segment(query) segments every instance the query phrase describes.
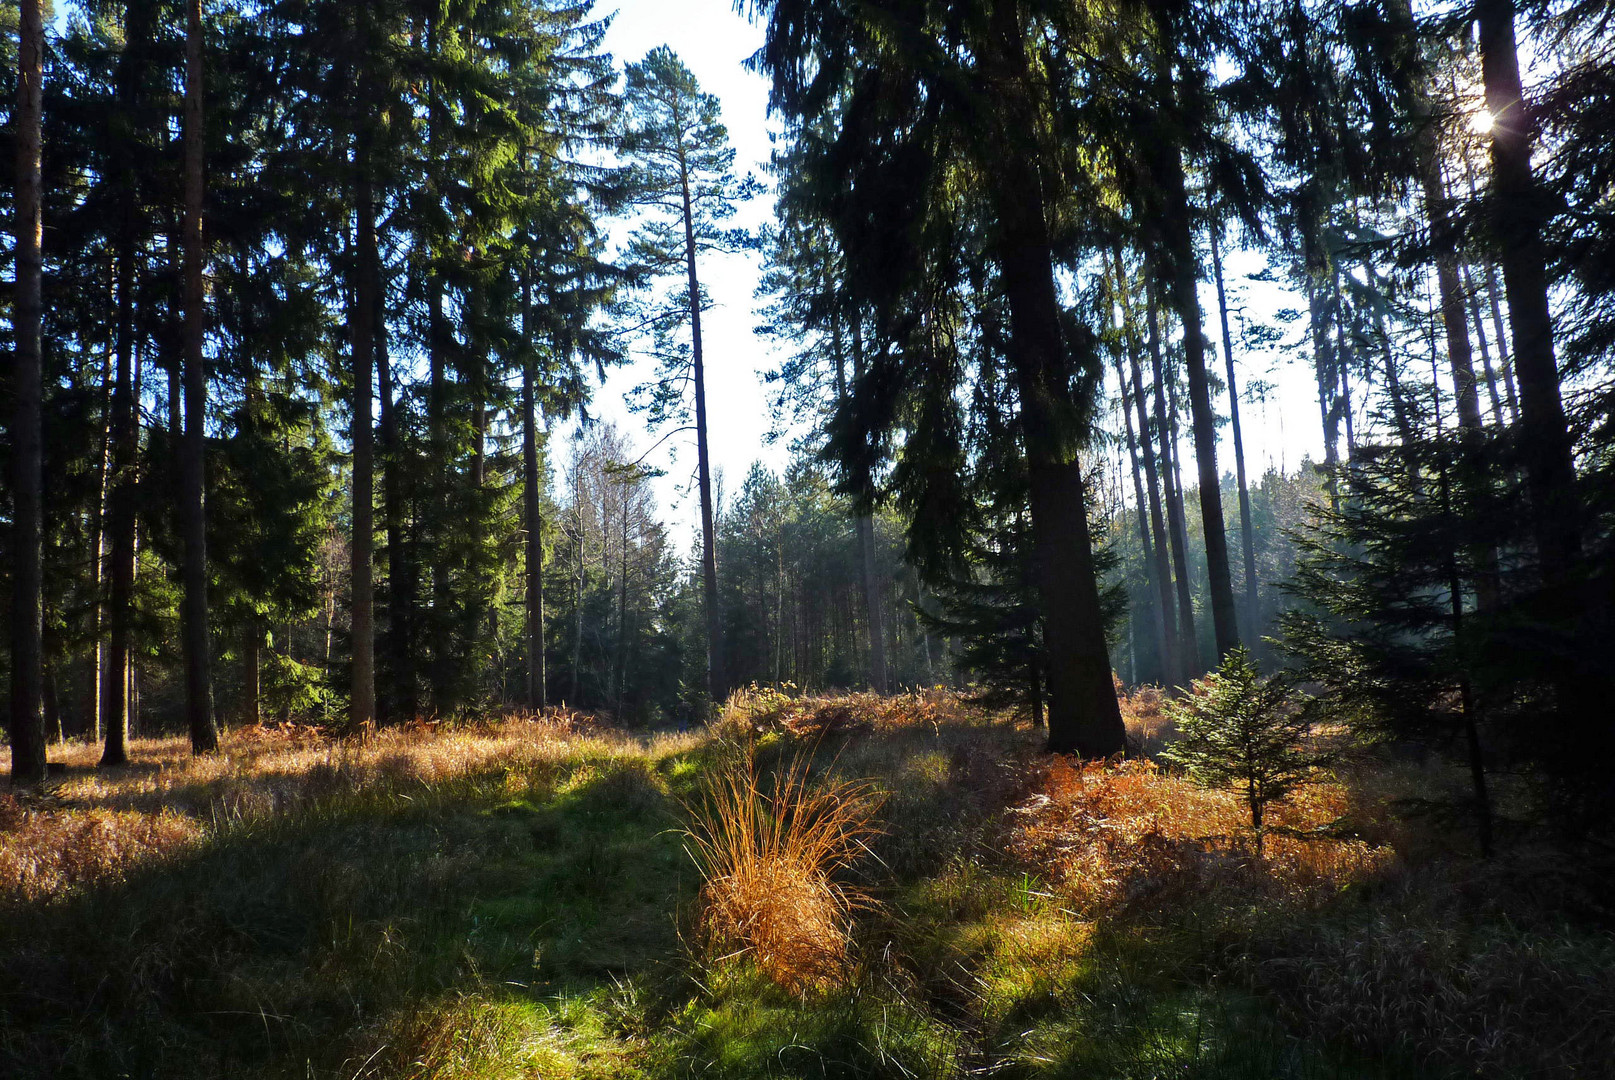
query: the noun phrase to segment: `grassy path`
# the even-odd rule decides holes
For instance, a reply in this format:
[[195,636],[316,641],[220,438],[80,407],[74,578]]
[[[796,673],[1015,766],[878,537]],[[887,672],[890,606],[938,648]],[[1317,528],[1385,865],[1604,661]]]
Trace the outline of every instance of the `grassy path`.
[[[174,744],[138,743],[135,766],[115,777],[76,768],[48,808],[0,804],[0,1076],[29,1077],[493,1078],[498,1077],[939,1077],[1296,1078],[1442,1076],[1432,1056],[1346,1049],[1341,1038],[1297,1037],[1294,1017],[1225,959],[1250,914],[1192,891],[1153,909],[1133,895],[1148,875],[1109,849],[1107,870],[1085,863],[1082,880],[1030,873],[1025,838],[1039,835],[1027,806],[1086,807],[1079,780],[1064,802],[1027,794],[1030,756],[1024,733],[953,719],[881,729],[835,745],[835,768],[876,779],[888,793],[882,838],[864,872],[879,905],[862,918],[847,985],[798,999],[767,982],[748,963],[700,961],[687,941],[698,880],[684,848],[682,804],[726,750],[708,736],[635,737],[516,722],[457,732],[388,732],[359,748],[238,734],[220,759],[193,763]],[[765,736],[764,762],[778,762],[790,740]],[[1064,820],[1049,833],[1063,843],[1080,828]],[[1160,824],[1129,852],[1160,845]],[[1122,818],[1081,827],[1098,837]],[[1125,796],[1125,773],[1102,796]]]

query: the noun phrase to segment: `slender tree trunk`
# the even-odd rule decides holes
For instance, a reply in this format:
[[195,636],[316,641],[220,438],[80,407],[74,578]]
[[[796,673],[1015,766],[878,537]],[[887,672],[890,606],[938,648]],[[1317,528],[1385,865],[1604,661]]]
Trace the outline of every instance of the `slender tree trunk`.
[[[1161,254],[1173,305],[1183,328],[1183,345],[1205,546],[1216,651],[1219,659],[1240,644],[1231,580],[1216,451],[1216,426],[1206,365],[1206,339],[1198,293],[1198,277],[1193,241],[1193,226],[1180,147],[1168,138],[1150,141],[1156,160],[1151,163],[1165,200],[1161,234]],[[1169,63],[1160,66],[1169,89],[1174,78]]]
[[1184,684],[1201,669],[1187,561],[1187,539],[1184,507],[1181,490],[1175,482],[1175,426],[1169,424],[1166,403],[1166,377],[1160,341],[1160,322],[1152,288],[1147,288],[1147,333],[1154,378],[1155,425],[1159,440],[1163,495],[1166,503],[1169,544],[1176,577],[1176,589],[1178,600],[1178,651]]
[[583,599],[585,574],[584,555],[584,528],[580,485],[574,484],[574,499],[576,534],[576,565],[575,626],[572,673],[572,701],[575,708],[579,702],[581,690],[581,652],[583,636]]
[[680,171],[686,251],[686,262],[692,343],[692,355],[698,451],[698,476],[702,523],[702,575],[708,650],[707,689],[709,700],[716,706],[726,692],[723,646],[717,584],[714,521],[705,384],[705,372],[700,313],[700,290],[697,273],[692,205],[687,167],[681,156]]
[[419,713],[419,683],[416,666],[414,622],[418,599],[418,577],[408,534],[408,500],[404,472],[405,449],[397,413],[398,403],[384,316],[383,290],[377,285],[375,300],[377,307],[370,319],[375,331],[375,366],[378,386],[383,464],[383,492],[387,553],[387,598],[389,667],[385,719],[408,721]]
[[529,347],[523,361],[522,378],[523,468],[523,507],[526,538],[524,570],[526,589],[527,707],[542,711],[547,705],[545,662],[543,572],[543,521],[541,505],[541,481],[539,469],[536,394],[536,360],[527,326],[529,310],[524,284],[523,328]]
[[262,723],[261,703],[260,653],[264,635],[263,629],[255,619],[249,619],[248,625],[243,632],[242,646],[243,666],[243,723],[250,726],[256,726]]
[[213,714],[205,500],[205,436],[207,389],[203,268],[204,128],[202,98],[202,27],[201,0],[187,0],[185,119],[184,134],[184,217],[182,225],[183,264],[185,429],[181,449],[181,516],[184,545],[183,590],[183,642],[187,720],[193,753],[202,755],[218,749],[218,735]]
[[42,280],[41,147],[43,29],[40,0],[21,0],[17,98],[15,115],[16,175],[15,229],[16,239],[15,359],[12,368],[13,420],[11,429],[13,480],[11,651],[11,713],[12,783],[18,786],[43,783],[47,772],[43,700],[43,632],[42,561],[43,528],[42,361]]
[[1514,0],[1478,0],[1475,7],[1487,108],[1491,115],[1492,184],[1488,195],[1491,231],[1498,248],[1508,300],[1522,415],[1519,434],[1544,581],[1555,591],[1564,585],[1582,550],[1582,510],[1575,496],[1572,445],[1561,396],[1554,346],[1543,235],[1548,217],[1546,199],[1533,174],[1531,160],[1536,125],[1523,98],[1514,29]]
[[1141,349],[1137,331],[1137,319],[1131,300],[1131,291],[1120,249],[1116,247],[1112,252],[1126,336],[1132,376],[1132,399],[1137,410],[1139,439],[1143,446],[1142,456],[1153,537],[1154,583],[1158,599],[1158,610],[1166,645],[1163,655],[1165,670],[1164,681],[1186,683],[1189,676],[1172,600],[1172,578],[1168,550],[1173,544],[1167,533],[1162,509],[1156,455],[1156,440],[1151,436],[1142,378]]
[[[107,650],[102,717],[105,738],[101,766],[116,766],[126,762],[132,686],[131,651],[137,540],[139,429],[137,413],[141,382],[135,339],[136,244],[138,193],[134,140],[126,137],[122,144],[125,161],[119,180],[115,370],[112,401],[111,480],[108,502],[110,541]],[[117,109],[128,133],[137,128],[146,50],[150,35],[151,4],[132,0],[125,7],[125,46],[117,70]]]
[[[889,670],[886,653],[880,587],[876,570],[874,546],[875,535],[872,514],[859,513],[856,525],[870,648],[870,676],[872,688],[882,694],[890,692]],[[854,317],[852,328],[852,347],[855,378],[861,378],[863,369],[862,319]],[[837,370],[838,396],[845,400],[846,390],[841,364],[839,321],[834,330]]]
[[[133,373],[133,250],[126,217],[119,258],[118,283],[116,363],[112,404],[112,482],[109,498],[111,553],[109,568],[107,671],[104,684],[105,700],[102,710],[105,742],[100,764],[104,767],[122,765],[127,759],[133,591],[135,582],[138,431]],[[132,197],[125,213],[132,213]]]
[[[1154,593],[1163,601],[1169,601],[1167,594],[1155,590],[1156,553],[1151,539],[1137,443],[1132,420],[1132,403],[1118,350],[1113,357],[1120,390],[1135,499],[1136,515],[1146,579],[1146,594]],[[1149,613],[1150,632],[1156,646],[1158,663],[1164,671],[1171,671],[1171,652],[1169,648],[1161,607],[1151,602]],[[1134,681],[1141,681],[1135,670]]]
[[1499,299],[1501,291],[1498,285],[1495,266],[1489,261],[1485,263],[1486,284],[1490,315],[1498,346],[1499,360],[1504,382],[1511,423],[1517,423],[1519,419],[1519,407],[1513,367]]
[[112,471],[112,446],[115,421],[113,413],[115,344],[103,358],[102,385],[103,414],[98,465],[97,503],[93,515],[92,535],[89,547],[91,600],[89,644],[90,687],[88,735],[98,744],[103,736],[105,642],[102,638],[106,623],[105,585]]
[[1492,359],[1490,345],[1477,291],[1471,274],[1467,266],[1461,266],[1460,270],[1464,292],[1468,299],[1469,317],[1473,321],[1486,380],[1494,422],[1500,425],[1505,424],[1502,398],[1499,392],[1498,382]]
[[1240,509],[1246,600],[1246,622],[1248,633],[1257,633],[1259,609],[1253,521],[1243,447],[1236,369],[1220,251],[1220,226],[1211,229],[1211,248],[1226,366],[1227,383]]
[[[1001,228],[997,253],[1010,314],[1011,349],[1022,412],[1028,470],[1034,558],[1047,664],[1049,750],[1097,758],[1125,752],[1125,740],[1106,643],[1088,519],[1088,498],[1077,450],[1080,434],[1053,272],[1053,259],[1040,182],[1030,162],[1010,154],[995,176],[992,196]],[[1018,38],[1004,39],[1008,61],[1024,68]]]
[[1302,239],[1305,268],[1305,288],[1308,304],[1309,323],[1325,453],[1324,467],[1326,488],[1333,506],[1338,507],[1337,473],[1339,469],[1340,413],[1337,390],[1336,359],[1330,328],[1330,307],[1323,293],[1323,281],[1329,273],[1328,260],[1315,210],[1309,207],[1302,212]]
[[[354,731],[364,732],[375,724],[373,548],[374,544],[373,373],[378,307],[379,266],[370,121],[367,116],[354,140],[355,254],[351,341],[353,381],[351,408],[352,477],[351,612],[352,661],[349,724]],[[361,45],[369,44],[368,24],[361,33]]]

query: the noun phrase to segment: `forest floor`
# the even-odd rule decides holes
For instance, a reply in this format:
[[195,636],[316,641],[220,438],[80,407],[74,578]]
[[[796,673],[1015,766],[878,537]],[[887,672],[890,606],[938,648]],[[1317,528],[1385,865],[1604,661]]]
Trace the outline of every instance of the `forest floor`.
[[[340,743],[303,730],[236,730],[217,756],[192,760],[179,740],[135,741],[128,768],[98,773],[93,746],[67,746],[55,791],[29,801],[0,795],[0,1075],[22,1077],[490,1078],[495,1077],[1004,1077],[1166,1078],[1593,1077],[1615,1075],[1615,939],[1574,906],[1575,880],[1550,857],[1521,850],[1485,865],[1465,855],[1463,838],[1397,812],[1397,794],[1447,783],[1437,769],[1374,770],[1318,782],[1287,803],[1263,858],[1253,854],[1238,802],[1141,761],[1083,768],[1037,754],[1037,735],[938,693],[883,700],[863,696],[803,701],[742,694],[713,732],[620,732],[579,717],[513,718],[460,727],[418,725]],[[871,779],[883,794],[878,835],[853,873],[866,894],[835,975],[784,990],[746,954],[715,957],[701,945],[698,871],[685,830],[707,780],[735,762],[744,745],[765,774],[802,753],[823,773]],[[1155,740],[1150,701],[1129,701],[1135,738]]]

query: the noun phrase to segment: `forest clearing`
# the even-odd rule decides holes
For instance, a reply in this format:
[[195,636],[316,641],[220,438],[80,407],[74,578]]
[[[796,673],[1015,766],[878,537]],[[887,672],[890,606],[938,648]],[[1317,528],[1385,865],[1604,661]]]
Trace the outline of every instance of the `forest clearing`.
[[[1582,1077],[1602,1075],[1615,1052],[1615,936],[1576,927],[1557,906],[1567,869],[1543,858],[1486,866],[1437,826],[1391,812],[1396,799],[1454,783],[1433,763],[1322,778],[1281,804],[1265,856],[1255,856],[1238,799],[1142,761],[1084,766],[1038,754],[1036,733],[938,690],[894,699],[738,695],[713,732],[624,732],[574,714],[392,729],[365,740],[334,741],[300,729],[234,730],[209,758],[190,758],[182,740],[137,741],[121,773],[97,773],[81,750],[47,800],[3,799],[0,1064],[13,1076],[442,1077]],[[832,778],[869,780],[871,827],[842,877],[862,899],[815,922],[800,890],[773,885],[737,899],[751,921],[713,935],[708,917],[721,906],[693,855],[704,791],[753,760],[765,794],[802,754],[814,761],[806,785],[763,813],[789,815]],[[1123,698],[1135,738],[1159,737],[1158,695]]]
[[0,622],[0,765],[0,1078],[965,1078],[1615,1078],[1615,2],[1581,0],[0,0]]

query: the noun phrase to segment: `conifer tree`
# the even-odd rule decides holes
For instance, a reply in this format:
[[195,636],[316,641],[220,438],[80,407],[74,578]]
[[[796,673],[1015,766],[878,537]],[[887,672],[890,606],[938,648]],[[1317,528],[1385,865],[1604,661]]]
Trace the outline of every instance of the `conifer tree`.
[[[648,403],[653,421],[686,416],[683,381],[688,372],[697,446],[697,475],[702,521],[702,576],[707,625],[707,692],[716,702],[727,690],[717,586],[715,519],[708,431],[707,370],[700,319],[705,301],[698,274],[701,254],[741,250],[752,243],[748,234],[727,224],[739,204],[757,193],[756,180],[733,173],[735,152],[729,145],[716,96],[703,92],[691,73],[671,50],[662,46],[628,68],[621,150],[632,164],[625,182],[629,201],[652,215],[635,233],[630,258],[651,278],[683,271],[682,297],[670,297],[642,320],[660,336],[663,373]],[[690,329],[688,352],[671,342],[671,330],[681,323]]]

